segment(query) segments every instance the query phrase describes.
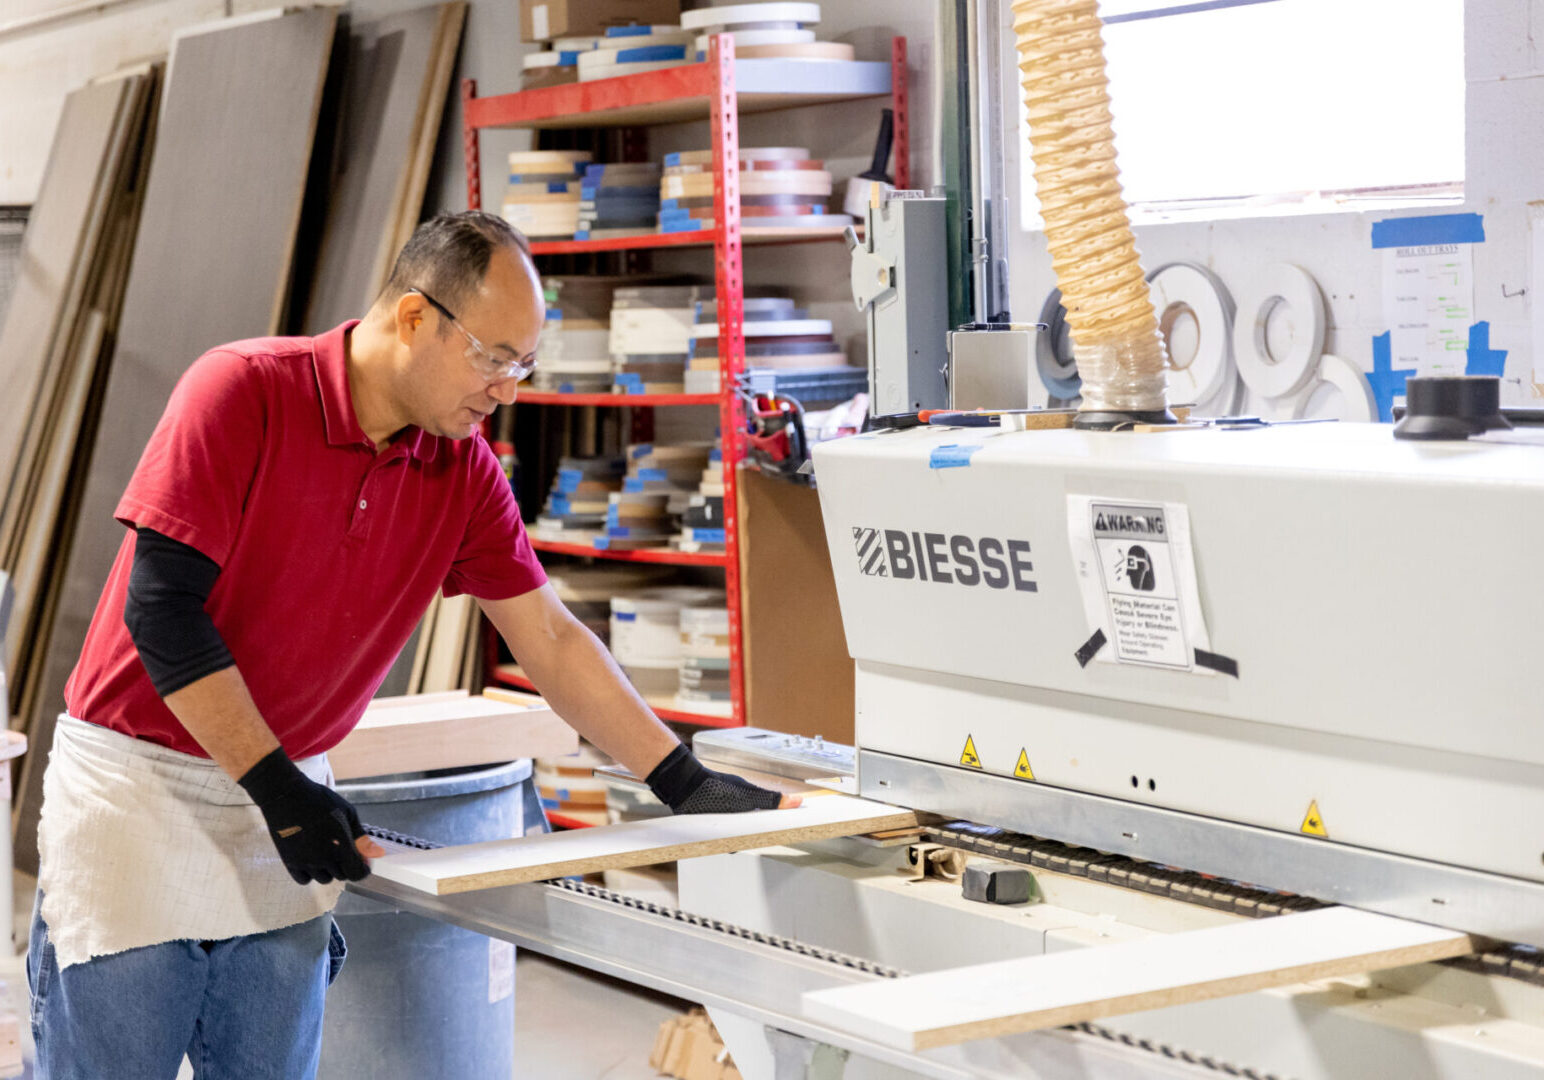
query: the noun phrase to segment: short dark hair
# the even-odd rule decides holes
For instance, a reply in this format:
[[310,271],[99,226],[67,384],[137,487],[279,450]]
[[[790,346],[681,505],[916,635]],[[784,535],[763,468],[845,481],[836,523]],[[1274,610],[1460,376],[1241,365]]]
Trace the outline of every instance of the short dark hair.
[[419,225],[398,255],[382,295],[383,299],[393,300],[414,287],[424,291],[457,313],[471,298],[486,274],[493,252],[500,247],[514,248],[531,260],[530,245],[525,236],[497,215],[478,210],[457,212],[441,212]]

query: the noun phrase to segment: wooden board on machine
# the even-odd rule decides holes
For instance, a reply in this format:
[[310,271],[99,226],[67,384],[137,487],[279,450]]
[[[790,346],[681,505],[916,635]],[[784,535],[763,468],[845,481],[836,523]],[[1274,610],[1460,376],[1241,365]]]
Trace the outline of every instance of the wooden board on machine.
[[439,769],[485,765],[520,759],[564,755],[578,750],[578,735],[549,708],[540,703],[517,703],[457,691],[375,699],[355,729],[328,753],[336,779],[343,780]]
[[680,815],[579,830],[390,855],[374,861],[372,869],[377,876],[432,894],[443,895],[581,874],[649,865],[687,858],[916,826],[915,812],[837,794],[811,794],[799,808],[731,814]]
[[[292,258],[337,12],[324,8],[197,28],[176,38],[162,107],[110,370],[100,393],[102,424],[80,489],[78,530],[58,546],[62,569],[54,621],[47,635],[23,717],[34,746],[49,746],[63,693],[124,532],[111,515],[179,376],[205,350],[224,342],[277,332],[289,291]],[[44,755],[28,755],[17,812],[17,865],[33,867]]]
[[805,993],[804,1013],[834,1027],[906,1050],[919,1050],[1061,1026],[1306,982],[1465,955],[1477,946],[1467,934],[1344,907],[1333,907],[1130,941]]

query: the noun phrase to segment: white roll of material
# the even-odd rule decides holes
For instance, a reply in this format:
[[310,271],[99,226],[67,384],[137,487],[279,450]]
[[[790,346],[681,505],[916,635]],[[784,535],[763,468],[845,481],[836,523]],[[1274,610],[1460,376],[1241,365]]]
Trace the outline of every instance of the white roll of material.
[[[1323,350],[1326,316],[1322,297],[1314,278],[1299,266],[1279,262],[1266,268],[1258,285],[1241,294],[1233,337],[1235,359],[1240,376],[1253,393],[1267,399],[1279,399],[1298,393],[1312,380]],[[1266,337],[1273,324],[1284,330],[1289,344],[1282,356],[1274,356]]]
[[1376,399],[1365,373],[1351,361],[1335,354],[1323,353],[1319,367],[1319,382],[1312,384],[1293,410],[1294,419],[1334,419],[1351,422],[1375,422],[1379,415]]
[[[1211,402],[1230,386],[1232,378],[1231,350],[1233,322],[1230,299],[1218,281],[1202,267],[1187,263],[1175,263],[1161,268],[1150,275],[1149,282],[1154,307],[1169,355],[1167,376],[1169,400],[1173,403],[1198,405]],[[1173,333],[1177,323],[1188,314],[1194,320],[1197,340],[1194,353],[1181,367],[1176,362],[1173,346]]]
[[820,23],[821,13],[819,3],[801,2],[763,2],[700,8],[682,13],[681,26],[685,29],[703,29],[713,27],[730,27],[746,23],[755,24],[771,23],[780,24],[812,25]]

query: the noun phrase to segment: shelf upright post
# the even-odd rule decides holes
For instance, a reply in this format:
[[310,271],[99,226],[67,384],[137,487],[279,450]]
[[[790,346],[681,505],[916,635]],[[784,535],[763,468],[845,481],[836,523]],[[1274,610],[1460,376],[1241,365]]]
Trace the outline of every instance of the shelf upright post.
[[472,210],[481,209],[479,131],[471,122],[468,106],[476,96],[476,80],[464,78],[461,82],[461,92],[465,178],[467,194],[467,209]]
[[909,114],[909,96],[907,40],[904,36],[894,36],[892,40],[891,64],[893,128],[893,175],[896,188],[905,190],[910,187]]
[[726,602],[729,614],[731,695],[734,721],[743,726],[746,714],[738,534],[737,467],[741,454],[743,424],[737,382],[744,366],[743,312],[743,277],[740,210],[740,166],[738,150],[738,112],[733,34],[723,33],[710,38],[708,61],[711,86],[710,113],[714,184],[715,297],[718,325],[720,424],[723,449]]

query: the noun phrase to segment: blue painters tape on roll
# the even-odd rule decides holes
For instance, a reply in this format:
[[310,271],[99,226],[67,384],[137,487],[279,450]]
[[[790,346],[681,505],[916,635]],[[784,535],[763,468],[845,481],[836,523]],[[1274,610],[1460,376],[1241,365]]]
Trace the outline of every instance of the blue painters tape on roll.
[[678,152],[665,154],[664,164],[667,168],[681,165],[681,154]]
[[641,385],[641,376],[635,373],[622,372],[624,373],[614,373],[613,380],[614,385]]
[[551,182],[547,184],[547,189],[548,193],[568,193],[568,181],[562,182]]
[[1374,249],[1444,244],[1484,242],[1483,216],[1477,212],[1393,218],[1375,222],[1372,227],[1372,245]]
[[608,38],[616,37],[645,36],[652,34],[653,26],[645,25],[614,26],[605,28],[604,36]]
[[575,393],[576,391],[572,383],[565,382],[559,385],[558,393]]
[[692,219],[687,219],[679,221],[660,223],[661,231],[666,234],[675,233],[699,231],[706,229],[706,223],[700,220]]
[[610,538],[617,539],[623,539],[627,538],[632,534],[632,530],[628,527],[610,525],[607,530],[607,534]]
[[661,202],[661,210],[673,210],[678,208],[679,204],[677,199],[672,198],[670,199],[663,199]]
[[577,241],[582,241],[591,239],[589,230],[576,230],[573,238]]
[[631,453],[631,457],[635,460],[647,456],[653,452],[653,444],[640,444],[635,446]]
[[625,393],[629,395],[641,395],[646,392],[646,388],[641,383],[636,385],[629,385],[626,389]]
[[979,444],[973,445],[947,444],[933,449],[930,455],[929,464],[930,469],[969,467],[971,456],[982,448]]
[[641,479],[635,478],[625,478],[623,490],[626,493],[644,493],[644,483]]
[[691,535],[692,540],[698,542],[726,542],[725,529],[692,528],[687,530]]
[[709,459],[710,462],[722,462],[722,450],[715,448],[710,452]]
[[561,50],[558,54],[559,58],[557,66],[563,67],[572,66],[576,66],[578,57],[580,55],[579,51],[573,51]]
[[653,62],[685,58],[686,45],[651,45],[617,50],[613,63]]
[[546,308],[546,318],[549,320],[561,320],[563,317],[563,310],[560,308]]
[[1487,320],[1472,324],[1469,330],[1468,343],[1466,353],[1466,375],[1487,375],[1500,377],[1504,376],[1507,351],[1491,349],[1489,340],[1490,326]]
[[602,536],[597,536],[592,539],[592,545],[595,549],[602,550],[609,549],[610,545],[609,538]]
[[1374,367],[1368,378],[1378,408],[1379,418],[1382,422],[1392,422],[1392,410],[1395,399],[1404,395],[1406,381],[1418,372],[1414,369],[1393,370],[1392,366],[1391,339],[1390,331],[1373,337],[1373,349]]
[[633,612],[613,612],[613,617],[620,622],[634,622],[637,618],[637,614]]
[[644,482],[666,482],[669,478],[667,470],[656,468],[640,468],[636,474],[638,479]]
[[560,480],[567,482],[570,481],[577,482],[583,478],[583,471],[578,469],[564,468],[566,469],[559,469],[557,474]]
[[566,515],[572,512],[570,499],[559,497],[553,497],[550,501],[550,506],[551,512],[560,515]]

